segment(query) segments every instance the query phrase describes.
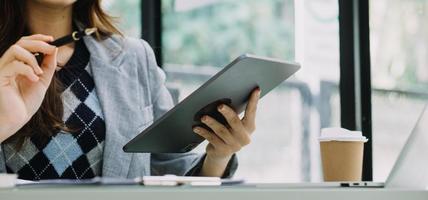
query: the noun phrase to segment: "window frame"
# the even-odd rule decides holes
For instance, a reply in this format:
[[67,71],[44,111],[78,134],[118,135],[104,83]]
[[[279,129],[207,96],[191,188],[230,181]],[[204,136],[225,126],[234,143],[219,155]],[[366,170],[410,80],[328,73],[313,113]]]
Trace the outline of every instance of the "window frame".
[[140,0],[141,12],[141,38],[148,42],[151,46],[153,48],[158,66],[162,68],[163,64],[162,51],[162,6],[161,4],[162,0]]
[[365,143],[364,150],[362,179],[365,181],[373,181],[373,171],[372,148],[373,141],[372,132],[372,119],[371,96],[370,42],[369,17],[369,0],[339,0],[339,10],[340,66],[340,81],[339,85],[341,108],[341,123],[342,127],[353,130],[360,130],[369,140]]

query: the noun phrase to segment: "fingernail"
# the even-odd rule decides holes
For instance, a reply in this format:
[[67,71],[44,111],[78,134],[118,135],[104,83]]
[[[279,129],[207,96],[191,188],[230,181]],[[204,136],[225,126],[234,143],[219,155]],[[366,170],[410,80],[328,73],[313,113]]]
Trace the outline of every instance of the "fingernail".
[[201,119],[202,122],[207,122],[208,121],[207,116],[203,116]]
[[223,105],[219,105],[218,108],[219,111],[221,111],[225,108],[224,107]]
[[193,128],[193,130],[195,133],[199,133],[201,131],[197,128]]

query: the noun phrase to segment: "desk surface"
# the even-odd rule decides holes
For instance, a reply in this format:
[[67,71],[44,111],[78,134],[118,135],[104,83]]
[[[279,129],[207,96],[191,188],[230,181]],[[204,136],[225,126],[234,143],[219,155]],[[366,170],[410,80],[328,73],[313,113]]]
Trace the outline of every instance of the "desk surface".
[[81,199],[101,199],[105,200],[114,199],[163,199],[167,200],[180,199],[190,200],[195,199],[201,200],[202,196],[205,200],[213,199],[217,200],[222,199],[245,199],[243,200],[262,199],[305,199],[350,200],[372,199],[379,200],[385,199],[392,200],[397,199],[428,200],[428,190],[398,189],[365,188],[286,188],[283,186],[266,186],[261,185],[257,186],[238,186],[216,187],[192,187],[188,186],[170,187],[155,187],[133,186],[84,186],[28,187],[22,188],[0,189],[0,200],[17,199],[45,200],[50,199],[72,200]]

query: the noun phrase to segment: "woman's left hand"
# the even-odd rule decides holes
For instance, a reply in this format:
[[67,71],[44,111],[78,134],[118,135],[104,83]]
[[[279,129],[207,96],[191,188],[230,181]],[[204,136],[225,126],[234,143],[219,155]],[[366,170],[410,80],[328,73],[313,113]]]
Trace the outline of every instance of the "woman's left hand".
[[218,106],[218,111],[224,116],[230,126],[227,127],[217,121],[213,118],[206,115],[200,120],[215,132],[212,132],[202,127],[194,127],[194,132],[208,140],[209,143],[206,148],[207,158],[218,160],[229,160],[233,154],[239,151],[243,147],[247,145],[251,142],[251,135],[255,130],[255,121],[257,105],[260,95],[260,89],[258,88],[252,92],[246,108],[244,117],[240,119],[238,114],[233,109],[228,106],[223,104]]

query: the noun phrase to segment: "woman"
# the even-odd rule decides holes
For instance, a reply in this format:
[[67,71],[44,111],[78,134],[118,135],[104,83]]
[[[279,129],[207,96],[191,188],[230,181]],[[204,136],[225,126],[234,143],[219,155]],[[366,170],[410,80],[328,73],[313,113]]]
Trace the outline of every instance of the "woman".
[[[121,177],[131,178],[146,175],[161,175],[166,174],[216,176],[230,177],[238,165],[234,154],[250,142],[250,135],[255,129],[255,114],[260,91],[256,89],[252,94],[243,120],[227,105],[219,105],[219,110],[229,122],[228,129],[207,115],[201,119],[213,132],[197,126],[193,131],[209,141],[204,156],[191,153],[181,154],[129,154],[122,151],[122,146],[174,105],[164,84],[165,76],[157,66],[152,49],[144,41],[121,36],[108,17],[100,7],[100,0],[1,0],[0,5],[0,141],[2,145],[0,153],[0,172],[17,173],[19,178],[33,180],[62,178],[75,179],[84,179],[98,176]],[[88,37],[73,44],[57,48],[48,44],[56,38],[71,34],[74,30],[97,26],[99,32],[93,37]],[[46,55],[41,65],[36,62],[33,52],[40,52]]]

